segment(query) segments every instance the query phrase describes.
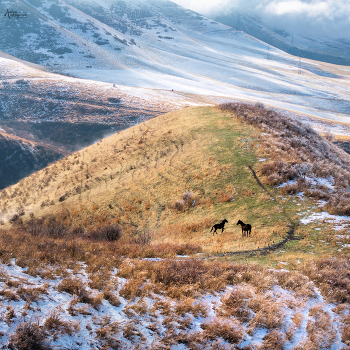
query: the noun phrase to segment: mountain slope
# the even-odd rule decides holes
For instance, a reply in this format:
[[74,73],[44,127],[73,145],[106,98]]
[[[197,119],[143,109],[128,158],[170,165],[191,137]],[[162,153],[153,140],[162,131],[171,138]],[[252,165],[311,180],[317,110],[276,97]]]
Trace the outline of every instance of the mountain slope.
[[67,77],[61,75],[44,72],[21,63],[8,59],[0,58],[2,78],[0,89],[0,120],[13,120],[37,122],[48,121],[87,122],[127,125],[140,118],[146,119],[175,107],[171,102],[167,105],[161,100],[156,103],[148,103],[145,98],[139,98],[110,84]]
[[[213,104],[231,100],[260,101],[273,107],[347,123],[349,106],[349,71],[344,67],[307,60],[300,62],[298,57],[293,57],[250,36],[225,25],[213,21],[165,0],[151,1],[98,1],[61,0],[56,2],[49,0],[32,1],[16,0],[12,6],[28,10],[29,17],[16,22],[10,19],[1,22],[1,33],[11,32],[12,37],[0,36],[0,44],[5,52],[48,67],[54,70],[82,78],[102,81],[126,87],[136,87],[146,89],[148,102],[156,104],[159,99],[177,102],[183,99]],[[58,39],[50,40],[51,35]]]
[[24,139],[2,132],[3,131],[0,127],[0,190],[15,183],[24,177],[29,175],[33,172],[37,170],[45,167],[49,164],[57,160],[68,153],[67,151],[54,147],[43,144],[39,144],[34,142],[30,142]]
[[230,26],[236,30],[243,31],[252,36],[268,44],[295,56],[340,65],[350,65],[350,61],[349,57],[350,51],[350,44],[347,40],[341,39],[337,40],[328,38],[309,35],[293,35],[283,30],[276,28],[272,28],[268,23],[264,23],[255,17],[240,13],[231,13],[215,17],[215,20]]

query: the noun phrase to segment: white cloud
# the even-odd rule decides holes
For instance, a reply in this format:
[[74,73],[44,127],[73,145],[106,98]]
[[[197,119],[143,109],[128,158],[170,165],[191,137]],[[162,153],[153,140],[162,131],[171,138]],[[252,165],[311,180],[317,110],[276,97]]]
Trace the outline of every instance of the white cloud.
[[350,0],[171,0],[181,5],[208,16],[215,16],[221,14],[227,14],[234,11],[258,16],[263,20],[277,27],[294,32],[325,35],[331,37],[345,37],[350,38]]
[[329,4],[325,2],[313,3],[306,3],[299,0],[294,0],[292,1],[271,2],[267,5],[264,10],[265,12],[277,15],[278,16],[289,14],[293,14],[297,15],[304,14],[311,17],[316,17],[322,15],[326,15],[330,13]]

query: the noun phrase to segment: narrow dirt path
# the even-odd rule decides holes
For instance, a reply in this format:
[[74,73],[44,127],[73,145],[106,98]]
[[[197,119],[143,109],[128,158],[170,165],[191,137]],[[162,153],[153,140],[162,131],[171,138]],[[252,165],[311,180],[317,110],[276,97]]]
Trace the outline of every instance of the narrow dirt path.
[[303,238],[294,235],[295,227],[295,225],[291,225],[291,226],[286,237],[280,242],[263,248],[258,248],[258,249],[242,251],[231,252],[227,252],[220,254],[216,255],[218,256],[235,255],[247,255],[245,254],[254,255],[266,255],[276,250],[281,248],[288,242],[292,240],[300,240]]

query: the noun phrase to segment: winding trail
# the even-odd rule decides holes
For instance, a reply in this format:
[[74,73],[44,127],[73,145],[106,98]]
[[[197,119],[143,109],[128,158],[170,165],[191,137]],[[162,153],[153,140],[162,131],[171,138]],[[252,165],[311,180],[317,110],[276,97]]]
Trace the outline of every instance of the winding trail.
[[281,242],[262,248],[255,249],[253,250],[239,251],[231,252],[227,252],[219,254],[216,254],[216,256],[238,255],[243,255],[247,254],[254,255],[266,255],[273,251],[274,251],[282,247],[288,242],[292,240],[300,240],[303,238],[294,235],[295,227],[295,225],[292,225],[289,230],[287,236]]
[[[294,235],[295,229],[297,225],[291,219],[286,213],[283,214],[289,219],[290,223],[290,228],[288,232],[286,237],[280,242],[266,247],[252,250],[240,251],[231,252],[227,252],[219,254],[215,254],[216,256],[239,255],[247,255],[245,254],[254,255],[266,255],[273,251],[281,248],[288,242],[294,240],[300,240],[303,238]],[[277,202],[277,200],[275,196],[271,194],[261,182],[254,171],[250,165],[248,167],[257,183],[262,189],[266,193],[271,197],[271,199]]]

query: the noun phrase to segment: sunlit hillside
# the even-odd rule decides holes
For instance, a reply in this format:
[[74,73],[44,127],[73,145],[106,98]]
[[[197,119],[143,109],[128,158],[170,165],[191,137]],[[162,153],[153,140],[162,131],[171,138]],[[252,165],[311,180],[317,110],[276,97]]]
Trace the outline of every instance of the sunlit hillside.
[[[320,137],[310,127],[297,126],[280,116],[283,127],[291,123],[290,146],[281,146],[279,125],[266,125],[271,128],[250,125],[242,121],[250,116],[258,119],[260,114],[266,117],[270,112],[257,106],[251,110],[245,105],[237,105],[239,109],[190,108],[164,115],[113,135],[85,149],[70,155],[1,192],[3,223],[15,222],[18,215],[21,222],[34,217],[59,216],[64,224],[88,236],[90,232],[109,224],[120,225],[123,237],[137,237],[141,235],[150,235],[153,243],[189,243],[199,245],[208,252],[226,252],[264,247],[280,240],[288,232],[290,225],[298,228],[300,216],[304,216],[312,203],[303,196],[288,197],[288,194],[304,193],[308,196],[324,200],[329,212],[336,214],[347,215],[348,198],[339,196],[339,191],[348,185],[349,177],[347,170],[350,158],[347,154]],[[238,219],[253,225],[252,239],[242,239],[240,227],[236,225]],[[210,232],[211,227],[225,218],[228,222],[223,234],[213,236]],[[259,174],[265,186],[256,178],[255,171]],[[312,142],[309,146],[303,138]],[[285,183],[280,189],[269,186],[280,186]],[[320,158],[320,152],[324,154],[324,159]],[[332,170],[338,170],[338,176]],[[261,123],[266,123],[262,116]],[[318,167],[314,163],[316,158]]]
[[[179,347],[186,349],[320,349],[325,348],[346,349],[350,342],[349,295],[349,201],[345,189],[350,187],[349,155],[305,125],[258,105],[226,104],[216,107],[197,107],[169,113],[122,131],[50,165],[0,192],[1,210],[0,251],[0,287],[1,339],[4,349],[27,349],[29,343],[44,349],[92,349],[96,347],[126,349],[169,349]],[[238,219],[252,225],[251,237],[242,236]],[[210,232],[212,225],[227,219],[224,231]]]

